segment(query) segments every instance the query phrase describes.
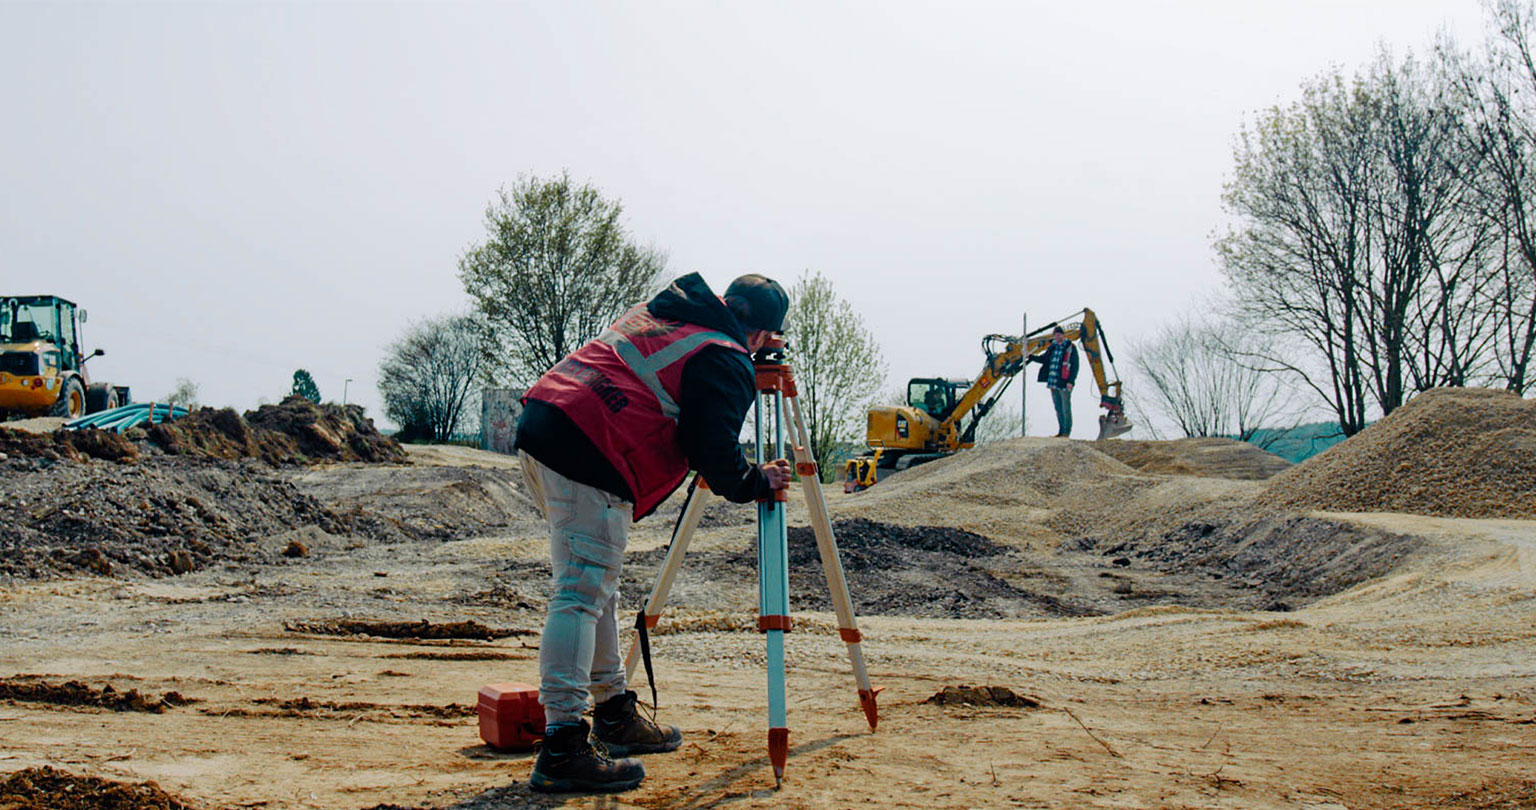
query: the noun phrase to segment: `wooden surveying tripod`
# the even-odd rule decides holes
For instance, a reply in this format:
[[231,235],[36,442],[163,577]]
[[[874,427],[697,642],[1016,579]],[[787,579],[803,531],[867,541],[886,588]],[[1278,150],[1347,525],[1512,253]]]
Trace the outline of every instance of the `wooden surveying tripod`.
[[[872,732],[878,724],[877,690],[871,686],[861,647],[862,637],[858,629],[820,483],[819,467],[809,451],[810,441],[799,406],[793,373],[784,356],[785,340],[776,334],[753,359],[758,393],[755,411],[755,459],[758,464],[784,456],[786,427],[791,435],[793,452],[841,636],[847,647],[861,705]],[[759,631],[767,635],[769,751],[777,786],[782,780],[788,753],[784,635],[790,631],[786,504],[788,490],[779,488],[758,503]],[[661,569],[638,623],[649,629],[656,627],[674,579],[702,515],[708,491],[702,476],[697,476]],[[638,638],[626,657],[626,672],[632,677],[641,652]],[[786,422],[786,404],[790,420]]]

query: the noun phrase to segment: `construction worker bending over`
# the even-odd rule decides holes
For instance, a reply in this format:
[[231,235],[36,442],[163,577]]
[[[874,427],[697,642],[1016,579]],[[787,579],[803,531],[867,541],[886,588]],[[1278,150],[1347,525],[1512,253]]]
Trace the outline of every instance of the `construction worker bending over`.
[[1069,437],[1072,429],[1071,394],[1079,368],[1078,354],[1074,345],[1067,339],[1063,329],[1059,325],[1053,329],[1051,344],[1040,355],[1031,355],[1027,361],[1042,363],[1037,381],[1046,383],[1051,394],[1058,423],[1057,437]]
[[[737,503],[752,502],[788,485],[792,468],[784,458],[757,467],[747,462],[737,443],[742,424],[757,395],[752,357],[783,324],[789,299],[780,284],[756,274],[735,279],[721,299],[697,273],[679,278],[648,302],[634,307],[604,333],[562,360],[528,389],[515,440],[529,490],[549,521],[554,588],[540,645],[540,700],[546,715],[545,736],[529,781],[534,790],[553,792],[628,790],[644,780],[643,764],[627,755],[673,751],[682,743],[676,727],[658,726],[638,714],[618,646],[618,584],[629,524],[651,513],[684,481],[690,468],[700,471],[711,491]],[[590,698],[595,703],[592,728],[582,719]],[[589,733],[603,745],[594,748]]]

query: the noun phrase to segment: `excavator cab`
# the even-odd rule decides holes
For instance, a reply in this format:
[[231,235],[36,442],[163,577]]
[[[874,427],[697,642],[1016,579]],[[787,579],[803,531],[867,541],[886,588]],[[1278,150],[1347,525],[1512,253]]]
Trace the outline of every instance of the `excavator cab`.
[[951,413],[970,384],[970,380],[952,380],[940,378],[914,378],[909,381],[907,398],[909,406],[926,412],[935,419],[942,421]]

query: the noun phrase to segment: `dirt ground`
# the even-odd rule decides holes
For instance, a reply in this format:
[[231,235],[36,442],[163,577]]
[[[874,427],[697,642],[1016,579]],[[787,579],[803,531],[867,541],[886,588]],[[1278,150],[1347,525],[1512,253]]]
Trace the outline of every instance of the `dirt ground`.
[[[155,795],[202,808],[828,807],[1245,808],[1536,808],[1536,521],[1418,516],[1391,512],[1287,512],[1266,508],[1265,482],[1140,472],[1075,441],[1031,438],[917,468],[856,496],[827,487],[882,709],[878,732],[867,729],[808,536],[793,538],[795,630],[788,638],[791,756],[779,790],[766,760],[764,645],[754,626],[756,591],[751,508],[711,504],[655,638],[661,718],[686,732],[680,752],[647,757],[644,786],[618,796],[537,796],[525,787],[532,755],[496,753],[479,742],[473,704],[483,683],[537,680],[537,645],[547,587],[547,541],[511,459],[460,448],[411,448],[412,465],[343,464],[260,472],[285,503],[315,504],[340,522],[323,531],[302,514],[251,508],[252,531],[232,512],[188,573],[122,564],[105,575],[76,567],[0,576],[0,773],[51,784],[45,765],[82,778],[156,784]],[[634,530],[624,584],[628,609],[637,608],[657,572],[680,498]],[[216,485],[240,468],[210,462],[202,477],[150,463],[143,475]],[[953,698],[959,686],[1005,687],[1021,699],[966,702]],[[122,465],[84,460],[68,481],[87,482]],[[0,469],[8,497],[37,468]],[[806,525],[799,492],[790,500],[791,525]]]

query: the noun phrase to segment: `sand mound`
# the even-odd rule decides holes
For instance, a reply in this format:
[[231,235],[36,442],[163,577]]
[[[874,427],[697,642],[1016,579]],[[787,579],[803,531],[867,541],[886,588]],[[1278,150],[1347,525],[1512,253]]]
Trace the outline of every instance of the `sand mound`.
[[1536,402],[1505,392],[1480,389],[1435,389],[1422,394],[1357,435],[1271,480],[1264,494],[1273,504],[1300,509],[1406,513],[1467,518],[1536,518]]
[[1118,440],[1095,443],[1096,449],[1143,473],[1221,478],[1240,480],[1263,480],[1288,469],[1293,465],[1284,459],[1248,443],[1225,438],[1185,438],[1169,441],[1136,441]]

